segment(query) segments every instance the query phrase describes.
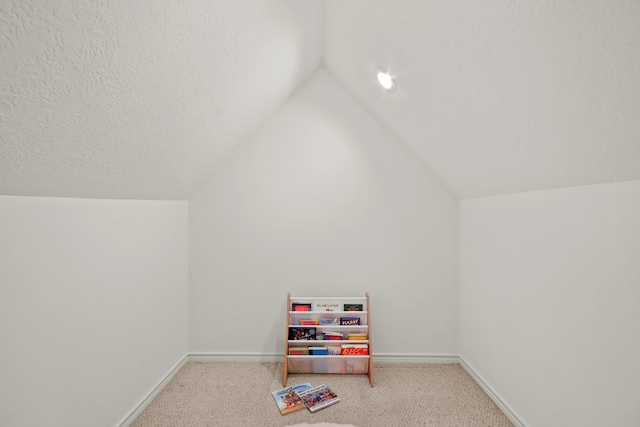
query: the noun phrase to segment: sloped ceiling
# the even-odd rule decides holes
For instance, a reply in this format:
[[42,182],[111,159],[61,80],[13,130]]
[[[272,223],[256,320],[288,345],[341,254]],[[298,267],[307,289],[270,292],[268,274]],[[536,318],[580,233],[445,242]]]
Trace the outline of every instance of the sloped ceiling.
[[[493,1],[404,0],[400,1],[327,0],[325,31],[325,65],[389,128],[419,156],[424,162],[458,197],[462,198],[635,179],[640,178],[640,1],[565,0]],[[386,68],[394,75],[398,86],[394,94],[380,91],[374,76],[378,67]]]
[[230,149],[286,99],[321,63],[323,3],[292,0],[139,1],[123,0],[1,0],[0,9],[0,194],[110,198],[187,199]]
[[[634,179],[640,179],[640,23],[640,1],[563,0],[511,2],[396,0],[216,0],[135,2],[122,0],[2,0],[0,6],[0,194],[108,198],[185,199],[252,130],[269,116],[313,71],[323,64],[460,198]],[[380,66],[394,74],[399,89],[387,94],[375,83],[375,73]]]

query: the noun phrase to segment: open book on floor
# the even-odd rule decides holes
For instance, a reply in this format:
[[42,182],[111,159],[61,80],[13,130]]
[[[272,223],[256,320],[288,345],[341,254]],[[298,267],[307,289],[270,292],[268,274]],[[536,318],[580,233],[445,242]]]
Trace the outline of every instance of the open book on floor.
[[305,404],[300,398],[297,393],[312,389],[312,385],[309,383],[304,383],[271,392],[272,393],[279,409],[282,415],[283,415],[302,409],[307,408]]
[[323,384],[317,387],[307,390],[297,392],[299,397],[300,397],[306,406],[312,413],[339,402],[339,398],[330,388]]

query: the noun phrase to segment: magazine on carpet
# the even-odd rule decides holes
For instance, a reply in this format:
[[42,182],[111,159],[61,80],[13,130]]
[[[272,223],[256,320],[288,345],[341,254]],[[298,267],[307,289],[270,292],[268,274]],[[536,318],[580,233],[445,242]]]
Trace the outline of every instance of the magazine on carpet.
[[310,383],[304,383],[274,391],[272,393],[279,409],[282,415],[283,415],[302,409],[307,408],[305,404],[300,398],[297,393],[302,391],[309,390],[313,388]]
[[322,409],[339,402],[340,400],[338,396],[327,386],[323,384],[317,387],[311,389],[298,392],[298,395],[302,400],[306,406],[312,413]]

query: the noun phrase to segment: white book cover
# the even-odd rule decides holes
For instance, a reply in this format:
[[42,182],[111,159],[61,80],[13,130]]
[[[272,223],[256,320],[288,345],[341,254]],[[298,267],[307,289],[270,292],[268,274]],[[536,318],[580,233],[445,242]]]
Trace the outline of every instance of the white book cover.
[[312,413],[314,412],[336,403],[340,401],[340,399],[330,388],[323,384],[323,385],[316,387],[312,389],[299,392],[298,395]]
[[338,311],[342,311],[342,302],[339,300],[312,300],[312,311],[322,311],[327,312]]
[[328,355],[340,355],[342,350],[341,345],[330,345],[330,344],[326,346],[328,350]]

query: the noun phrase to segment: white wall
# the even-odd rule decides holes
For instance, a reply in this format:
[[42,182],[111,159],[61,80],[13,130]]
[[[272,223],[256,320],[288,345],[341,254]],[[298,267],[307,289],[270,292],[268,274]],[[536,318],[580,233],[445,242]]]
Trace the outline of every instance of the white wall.
[[282,354],[285,329],[285,299],[288,291],[297,296],[334,295],[341,296],[371,294],[373,353],[457,354],[458,289],[457,284],[457,202],[413,155],[325,71],[319,71],[217,170],[190,200],[190,271],[189,352]]
[[187,350],[187,265],[188,207],[186,202],[168,202],[67,199],[0,196],[0,384],[0,425],[16,427],[26,426],[113,426],[119,424],[184,356]]
[[640,426],[640,268],[640,180],[619,183],[542,191],[460,201],[460,253],[461,257],[460,352],[462,357],[505,401],[528,426]]

